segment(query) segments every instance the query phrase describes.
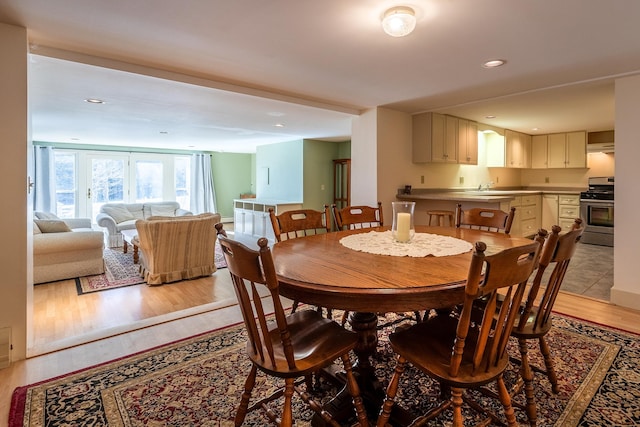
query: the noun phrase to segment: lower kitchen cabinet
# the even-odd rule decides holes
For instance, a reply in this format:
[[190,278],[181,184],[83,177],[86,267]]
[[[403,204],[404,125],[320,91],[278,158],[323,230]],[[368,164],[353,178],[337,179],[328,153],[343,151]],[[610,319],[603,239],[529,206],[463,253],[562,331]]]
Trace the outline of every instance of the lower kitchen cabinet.
[[570,231],[576,218],[580,217],[580,194],[568,194],[566,195],[559,195],[558,222],[563,232]]
[[517,237],[527,237],[534,236],[541,226],[541,196],[538,194],[534,195],[526,194],[515,196],[513,201],[500,207],[503,211],[508,212],[512,207],[516,207],[513,223],[511,229],[510,235]]

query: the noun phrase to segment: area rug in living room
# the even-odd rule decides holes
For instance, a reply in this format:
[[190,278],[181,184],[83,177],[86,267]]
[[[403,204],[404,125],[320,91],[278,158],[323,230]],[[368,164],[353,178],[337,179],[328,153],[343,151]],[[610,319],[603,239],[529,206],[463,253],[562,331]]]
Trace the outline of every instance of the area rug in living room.
[[[119,426],[158,425],[224,426],[231,425],[249,366],[245,351],[246,335],[242,326],[234,326],[167,345],[64,376],[18,388],[13,393],[8,426],[100,425]],[[548,336],[559,375],[560,393],[552,394],[546,377],[536,373],[535,383],[539,426],[571,426],[636,425],[640,422],[639,399],[640,367],[640,336],[563,316],[556,316],[553,329]],[[440,392],[437,384],[417,372],[409,364],[400,384],[399,404],[415,413],[428,410]],[[372,361],[384,387],[396,362],[386,339],[391,328],[381,329],[377,357]],[[273,392],[274,381],[260,375],[252,402]],[[293,412],[299,426],[308,426],[312,413],[297,402]],[[248,415],[244,426],[266,426],[264,414],[255,411]],[[508,383],[518,377],[516,364],[504,375]],[[332,395],[336,390],[329,385],[317,392],[326,397]],[[450,411],[446,411],[434,425],[446,425]],[[497,407],[493,400],[477,395],[483,405]],[[526,418],[522,410],[515,410],[520,424],[526,425]],[[465,413],[468,422],[479,416],[467,407]],[[541,363],[540,358],[533,358],[532,363]],[[539,354],[532,350],[530,356]]]
[[[123,249],[119,247],[113,248],[104,248],[103,256],[105,263],[105,273],[103,274],[76,278],[76,287],[78,295],[139,284],[145,283],[143,279],[139,274],[139,265],[133,263],[133,254],[131,248],[127,253],[123,253]],[[218,242],[216,239],[215,256],[215,264],[218,269],[227,267]]]

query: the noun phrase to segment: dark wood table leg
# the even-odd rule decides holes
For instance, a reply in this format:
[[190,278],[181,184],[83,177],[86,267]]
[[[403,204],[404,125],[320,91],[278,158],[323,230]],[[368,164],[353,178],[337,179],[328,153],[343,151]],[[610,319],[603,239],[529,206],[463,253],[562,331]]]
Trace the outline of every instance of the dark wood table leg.
[[127,241],[123,239],[123,253],[127,254],[126,253],[128,252],[128,245]]
[[133,260],[134,264],[137,264],[139,260],[138,246],[137,245],[133,245]]
[[[378,341],[377,334],[377,328],[378,316],[374,313],[351,312],[349,316],[349,322],[353,330],[357,333],[359,338],[357,346],[354,350],[357,359],[353,367],[369,419],[376,420],[385,394],[375,374],[375,370],[371,363],[371,357],[376,350]],[[345,421],[355,413],[353,407],[351,398],[345,386],[334,398],[325,405],[325,409],[339,422]],[[312,426],[323,426],[327,425],[318,415],[312,419]],[[337,375],[338,379],[344,382],[344,373],[340,371]]]

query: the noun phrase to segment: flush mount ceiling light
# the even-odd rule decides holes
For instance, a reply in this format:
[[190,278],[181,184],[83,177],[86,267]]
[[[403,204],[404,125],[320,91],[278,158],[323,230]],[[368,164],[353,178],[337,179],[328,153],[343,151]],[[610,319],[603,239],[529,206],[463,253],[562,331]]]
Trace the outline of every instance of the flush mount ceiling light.
[[490,60],[485,62],[482,66],[485,68],[492,68],[499,67],[505,64],[506,62],[505,60],[497,59],[493,60]]
[[89,98],[84,101],[88,103],[99,104],[103,104],[106,102],[100,99],[93,98]]
[[412,8],[404,6],[397,6],[386,11],[382,20],[382,25],[385,32],[389,35],[395,37],[402,37],[408,35],[415,29],[416,23],[415,11]]

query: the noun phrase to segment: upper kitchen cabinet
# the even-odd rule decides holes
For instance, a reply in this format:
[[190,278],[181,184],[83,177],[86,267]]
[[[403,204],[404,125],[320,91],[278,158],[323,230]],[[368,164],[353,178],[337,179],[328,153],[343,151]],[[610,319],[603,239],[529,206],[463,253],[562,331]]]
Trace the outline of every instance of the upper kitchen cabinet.
[[534,169],[544,169],[548,168],[548,135],[532,135],[531,160],[531,167]]
[[434,113],[424,113],[413,116],[413,153],[412,158],[414,163],[455,163],[478,164],[478,153],[477,122],[451,116]]
[[510,130],[505,130],[505,167],[512,168],[526,168],[530,167],[531,161],[531,143],[532,139],[530,135]]
[[412,158],[414,163],[425,163],[429,162],[442,163],[457,163],[457,121],[455,118],[435,113],[423,113],[414,116],[412,121],[413,125],[413,153]]
[[548,168],[586,168],[586,131],[577,131],[575,132],[561,133],[548,135]]
[[477,122],[459,118],[458,120],[458,163],[463,164],[467,164],[478,165],[478,126]]

